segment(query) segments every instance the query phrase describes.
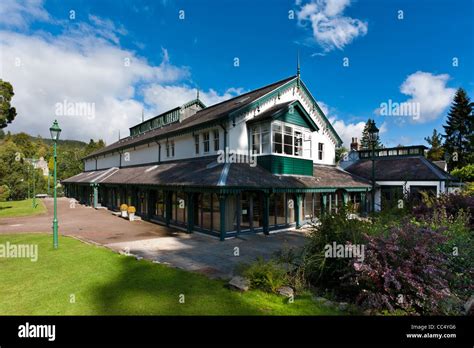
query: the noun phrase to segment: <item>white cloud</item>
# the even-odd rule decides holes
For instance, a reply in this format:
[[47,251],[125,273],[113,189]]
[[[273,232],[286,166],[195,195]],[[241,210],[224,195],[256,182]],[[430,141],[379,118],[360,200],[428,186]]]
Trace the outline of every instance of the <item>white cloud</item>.
[[448,74],[435,75],[427,72],[417,71],[406,78],[400,88],[401,93],[412,97],[405,102],[419,103],[420,107],[420,117],[411,119],[414,123],[425,123],[439,118],[443,112],[450,104],[455,92],[455,88],[448,88],[446,85],[450,77]]
[[38,20],[46,22],[52,20],[49,14],[43,7],[43,0],[25,0],[21,1],[9,0],[2,0],[0,3],[0,25],[11,28],[19,28],[23,29],[27,28],[30,22],[34,20]]
[[[345,148],[349,149],[353,137],[358,138],[359,143],[362,137],[362,133],[366,123],[366,120],[355,123],[346,123],[346,121],[338,117],[336,110],[325,103],[318,101],[318,104],[339,136],[342,140]],[[379,127],[379,134],[385,134],[387,131],[387,123],[383,122]]]
[[304,26],[310,23],[312,30],[314,39],[324,49],[324,53],[337,49],[341,50],[359,36],[363,36],[367,34],[368,30],[368,23],[360,20],[349,17],[343,15],[345,8],[350,5],[351,0],[310,0],[312,1],[303,5],[297,2],[300,7],[297,13],[298,22]]
[[[41,31],[30,34],[8,30],[0,31],[0,49],[2,53],[1,78],[12,83],[15,94],[11,103],[16,107],[18,115],[12,124],[6,129],[13,132],[23,131],[35,135],[39,134],[49,138],[49,128],[56,117],[63,131],[61,138],[85,140],[102,138],[109,143],[116,140],[119,129],[124,137],[128,132],[128,128],[141,120],[142,110],[148,115],[174,107],[195,98],[195,89],[186,86],[185,81],[191,80],[189,68],[172,65],[167,49],[162,48],[162,62],[155,66],[134,52],[120,46],[120,36],[126,33],[125,28],[115,25],[112,21],[90,15],[88,23],[80,22],[66,28],[56,21],[63,33],[55,36]],[[57,105],[65,102],[78,103],[87,103],[94,106],[94,115],[57,115]],[[201,93],[203,99],[210,104],[237,94],[239,90],[229,90],[222,95],[211,90]],[[159,91],[153,99],[151,91]],[[144,103],[139,100],[144,96]]]
[[[154,112],[159,113],[181,105],[196,98],[197,90],[188,86],[177,86],[175,85],[169,86],[157,84],[151,84],[144,89],[144,99],[147,104],[155,105]],[[204,102],[207,106],[209,106],[234,97],[242,93],[242,89],[230,88],[221,95],[211,88],[208,92],[200,91],[200,100]]]

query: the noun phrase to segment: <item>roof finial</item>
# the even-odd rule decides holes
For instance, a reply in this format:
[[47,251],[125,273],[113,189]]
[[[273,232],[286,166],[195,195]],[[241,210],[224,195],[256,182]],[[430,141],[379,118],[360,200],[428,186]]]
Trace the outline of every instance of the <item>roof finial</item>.
[[197,90],[197,95],[196,99],[198,99],[199,101],[200,92],[198,87]]
[[299,88],[300,82],[300,62],[299,49],[297,52],[297,84]]
[[118,139],[120,142],[121,138],[120,133],[120,128],[118,131]]
[[144,122],[144,110],[142,107],[142,122]]

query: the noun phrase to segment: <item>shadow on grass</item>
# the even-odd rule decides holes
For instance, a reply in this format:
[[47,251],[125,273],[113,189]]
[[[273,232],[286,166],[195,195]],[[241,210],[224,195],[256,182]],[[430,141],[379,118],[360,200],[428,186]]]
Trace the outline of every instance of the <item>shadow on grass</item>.
[[9,209],[13,208],[13,206],[2,206],[4,207],[0,207],[0,210]]
[[131,257],[121,256],[121,271],[116,279],[98,287],[94,290],[95,302],[98,313],[106,315],[252,315],[265,314],[260,310],[246,302],[241,293],[226,289],[224,281],[210,280],[204,276],[157,264],[144,260],[138,261]]

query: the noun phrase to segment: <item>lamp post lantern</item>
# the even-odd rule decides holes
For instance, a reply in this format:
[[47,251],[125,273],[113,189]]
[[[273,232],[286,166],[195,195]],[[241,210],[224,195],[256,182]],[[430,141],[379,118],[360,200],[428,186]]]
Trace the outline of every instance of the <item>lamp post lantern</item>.
[[372,170],[371,177],[372,181],[371,200],[371,209],[373,214],[375,211],[375,143],[377,142],[379,134],[379,130],[376,126],[374,121],[372,121],[369,126],[368,130],[372,153],[371,160],[372,158]]
[[54,170],[54,177],[53,181],[54,189],[54,208],[53,227],[52,225],[53,231],[53,245],[54,249],[58,249],[58,231],[57,208],[57,142],[59,138],[61,132],[58,123],[56,119],[50,129],[51,137],[53,141],[53,148]]

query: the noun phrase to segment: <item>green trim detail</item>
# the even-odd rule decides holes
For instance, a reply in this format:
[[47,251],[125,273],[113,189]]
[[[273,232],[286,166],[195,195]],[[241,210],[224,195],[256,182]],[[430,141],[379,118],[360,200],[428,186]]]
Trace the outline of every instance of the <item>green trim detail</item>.
[[338,141],[337,146],[341,146],[343,142],[329,121],[324,113],[319,106],[317,102],[305,85],[303,81],[301,81],[301,86],[303,87],[303,91],[307,96],[310,100],[312,100],[315,106],[325,122],[328,126],[331,133],[335,136]]
[[287,174],[300,175],[313,176],[313,161],[311,160],[289,157],[270,155],[257,156],[257,164],[261,166],[269,171],[273,174]]
[[275,119],[288,123],[307,128],[309,128],[313,131],[319,131],[319,128],[306,111],[299,101],[295,101],[289,105],[289,110],[283,113],[283,112],[278,115],[276,115]]

